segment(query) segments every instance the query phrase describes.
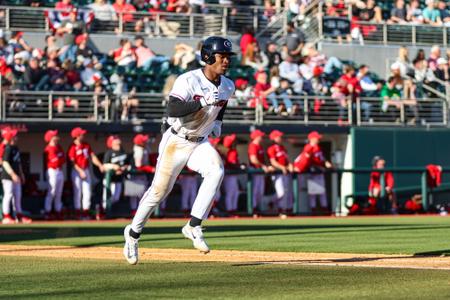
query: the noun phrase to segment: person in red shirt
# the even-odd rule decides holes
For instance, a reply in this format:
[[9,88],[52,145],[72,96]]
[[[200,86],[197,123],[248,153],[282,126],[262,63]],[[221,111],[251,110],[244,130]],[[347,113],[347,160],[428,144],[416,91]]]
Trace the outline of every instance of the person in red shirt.
[[[78,218],[87,219],[89,218],[89,211],[91,204],[91,195],[92,185],[90,170],[90,161],[99,168],[102,173],[104,170],[102,163],[95,154],[88,143],[84,142],[84,138],[87,131],[79,127],[75,127],[71,132],[71,137],[73,138],[73,142],[68,151],[68,155],[73,167],[71,177],[73,186],[74,200],[74,207]],[[82,214],[80,214],[80,209],[82,208]]]
[[69,18],[71,12],[74,8],[74,6],[71,2],[71,0],[64,0],[57,2],[55,5],[55,10],[59,11],[59,17],[61,22]]
[[[248,154],[249,164],[251,168],[258,169],[262,169],[266,174],[274,169],[266,164],[265,155],[265,151],[262,145],[263,138],[265,135],[265,133],[257,129],[251,132],[250,137],[251,141],[248,146]],[[264,194],[265,186],[265,174],[253,174],[252,177],[253,186],[252,188],[253,204],[253,208],[255,211],[262,202]]]
[[292,191],[292,178],[291,174],[293,171],[293,165],[289,162],[289,158],[286,150],[282,143],[283,143],[282,138],[284,134],[278,130],[274,130],[270,133],[269,137],[273,144],[268,148],[267,153],[272,167],[276,170],[281,171],[281,174],[276,174],[272,176],[275,188],[277,198],[278,208],[281,216],[284,216],[288,211],[292,209],[293,196]]
[[132,22],[134,19],[133,13],[137,12],[136,11],[135,7],[131,4],[125,2],[127,1],[123,0],[116,0],[114,4],[112,5],[120,20],[121,15],[124,23],[128,22]]
[[243,54],[245,54],[247,50],[247,46],[251,44],[257,43],[257,41],[254,35],[254,34],[253,30],[251,26],[248,26],[244,28],[244,31],[242,36],[240,40],[240,46],[242,55]]
[[[238,174],[226,174],[224,177],[225,199],[225,205],[226,209],[229,214],[233,214],[237,211],[238,205],[239,193],[239,189]],[[228,171],[240,169],[240,165],[237,151],[235,147],[236,137],[235,133],[224,137],[223,141],[223,145],[227,150],[225,157],[224,166],[226,171]]]
[[320,210],[326,210],[328,206],[328,203],[326,195],[325,178],[322,172],[325,168],[332,168],[332,164],[328,161],[325,158],[319,143],[322,136],[317,131],[313,131],[308,134],[308,142],[294,162],[294,170],[301,173],[306,172],[312,172],[304,176],[298,176],[299,186],[302,187],[306,185],[310,207],[313,213],[316,211],[316,203],[317,197],[319,197],[320,205]]
[[251,99],[248,105],[249,107],[254,108],[259,104],[263,106],[263,108],[267,110],[269,107],[269,105],[267,101],[267,97],[275,92],[275,88],[270,85],[271,84],[267,82],[268,78],[267,75],[264,71],[260,71],[255,74],[256,84],[255,84],[253,92],[255,97]]
[[64,176],[62,168],[65,162],[65,154],[59,142],[60,139],[57,130],[49,130],[44,134],[44,139],[47,144],[44,150],[45,159],[47,171],[48,187],[47,194],[45,200],[45,217],[47,220],[51,219],[52,204],[54,203],[54,209],[57,219],[62,219],[62,205],[61,198],[63,190],[64,180]]
[[[374,171],[370,174],[369,193],[369,210],[372,214],[376,212],[376,206],[378,199],[380,199],[382,191],[382,180],[384,180],[384,187],[386,194],[388,198],[391,203],[391,212],[396,214],[397,210],[397,204],[396,195],[393,190],[394,186],[394,178],[392,172],[382,172]],[[385,160],[379,156],[375,156],[372,160],[373,169],[385,169]]]

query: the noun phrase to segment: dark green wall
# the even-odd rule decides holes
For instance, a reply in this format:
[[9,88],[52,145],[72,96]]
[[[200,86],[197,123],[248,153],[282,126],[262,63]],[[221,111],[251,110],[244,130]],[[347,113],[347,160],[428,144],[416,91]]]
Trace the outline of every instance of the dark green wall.
[[[444,166],[450,166],[450,129],[400,129],[352,128],[351,132],[354,145],[354,168],[371,167],[371,160],[376,155],[382,156],[386,161],[386,167],[411,167],[422,168],[429,164],[438,164]],[[396,186],[408,186],[420,184],[420,175],[404,174],[394,174],[396,182]],[[366,191],[369,181],[369,174],[355,177],[355,190],[358,192]],[[450,182],[450,174],[447,175],[443,174],[443,182]]]

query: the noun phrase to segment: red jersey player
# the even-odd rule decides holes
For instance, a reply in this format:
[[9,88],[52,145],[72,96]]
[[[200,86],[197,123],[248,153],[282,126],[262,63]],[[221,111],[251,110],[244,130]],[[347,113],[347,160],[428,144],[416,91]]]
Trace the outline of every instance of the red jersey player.
[[[225,205],[228,212],[232,214],[236,212],[238,207],[239,189],[238,174],[226,174],[224,178],[225,198]],[[236,137],[235,133],[230,135],[225,136],[223,140],[223,145],[227,150],[224,163],[226,171],[236,170],[240,168],[238,153],[235,147]]]
[[[394,178],[392,172],[386,172],[382,173],[377,171],[375,171],[370,174],[369,193],[369,202],[372,212],[376,212],[376,205],[377,201],[381,196],[381,190],[382,186],[381,184],[381,180],[384,180],[384,188],[388,198],[391,203],[391,209],[392,213],[397,213],[397,203],[396,196],[393,190],[394,186]],[[373,169],[385,169],[385,160],[379,156],[375,156],[372,160]]]
[[[73,167],[71,176],[72,180],[74,197],[74,207],[78,216],[85,219],[89,217],[88,214],[91,204],[91,176],[89,167],[91,160],[103,173],[104,169],[102,164],[93,151],[88,143],[84,142],[84,137],[87,132],[78,126],[71,131],[71,135],[73,139],[73,142],[68,151],[68,155]],[[84,214],[80,215],[80,207],[83,211]]]
[[54,202],[54,210],[58,219],[62,219],[62,213],[61,215],[62,205],[61,198],[63,190],[64,180],[64,176],[62,168],[65,162],[65,157],[64,152],[59,142],[58,130],[49,130],[44,134],[44,139],[47,144],[44,150],[47,171],[48,187],[45,203],[45,218],[50,220],[51,216],[52,206]]

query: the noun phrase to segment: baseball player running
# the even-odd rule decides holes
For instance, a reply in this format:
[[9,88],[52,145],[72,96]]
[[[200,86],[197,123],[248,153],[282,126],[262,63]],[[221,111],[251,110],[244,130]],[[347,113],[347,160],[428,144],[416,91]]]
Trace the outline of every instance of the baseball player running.
[[[81,219],[81,218],[85,219],[89,217],[89,211],[91,204],[91,199],[92,189],[91,185],[92,181],[89,166],[91,160],[100,170],[102,173],[104,170],[101,162],[92,150],[92,149],[88,143],[84,142],[84,137],[87,132],[78,126],[71,131],[71,135],[73,139],[73,144],[69,147],[68,156],[73,165],[72,173],[71,175],[73,187],[74,199],[74,207],[76,211],[77,218]],[[80,207],[83,211],[80,216]]]
[[1,176],[3,191],[3,201],[2,205],[3,211],[3,217],[2,224],[11,224],[16,221],[11,216],[11,205],[13,201],[17,220],[23,223],[30,223],[33,221],[22,214],[22,208],[21,204],[22,196],[22,185],[25,181],[24,173],[23,173],[19,149],[16,145],[17,143],[17,135],[18,131],[14,129],[3,131],[3,138],[7,143],[4,149],[2,160],[2,168]]
[[190,221],[182,229],[182,234],[193,242],[193,247],[207,254],[210,250],[203,236],[201,224],[208,216],[213,203],[213,198],[217,191],[223,178],[224,170],[221,158],[208,139],[208,135],[220,136],[223,116],[228,101],[233,94],[235,89],[233,81],[224,76],[231,62],[232,46],[230,40],[220,37],[210,37],[205,40],[201,49],[201,59],[206,63],[205,67],[184,73],[177,78],[169,95],[167,110],[169,128],[165,131],[159,146],[159,155],[153,182],[141,200],[136,214],[131,224],[127,226],[124,231],[125,242],[124,249],[124,255],[129,264],[136,264],[138,260],[138,240],[145,224],[160,202],[164,200],[171,190],[179,174],[185,165],[202,176],[203,180],[192,208]]
[[64,152],[59,142],[58,130],[48,130],[44,136],[44,140],[48,143],[44,150],[47,171],[48,189],[45,201],[45,218],[50,220],[51,216],[52,206],[54,203],[54,209],[57,219],[62,219],[62,213],[61,215],[62,205],[61,198],[63,190],[64,180],[64,176],[62,168],[65,162],[65,157]]

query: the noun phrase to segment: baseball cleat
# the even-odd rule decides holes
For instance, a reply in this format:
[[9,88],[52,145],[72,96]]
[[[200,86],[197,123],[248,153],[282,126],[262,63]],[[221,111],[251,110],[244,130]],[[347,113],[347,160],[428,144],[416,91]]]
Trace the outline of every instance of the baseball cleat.
[[4,216],[2,220],[2,224],[14,224],[15,222],[15,220],[9,216]]
[[130,233],[131,225],[127,225],[124,230],[125,245],[124,246],[123,253],[126,259],[129,264],[134,265],[138,263],[138,239],[131,237],[129,233]]
[[202,227],[200,226],[193,227],[189,225],[189,223],[182,228],[182,232],[185,237],[191,240],[192,240],[194,248],[198,249],[202,253],[206,254],[210,252],[210,250],[203,236]]

